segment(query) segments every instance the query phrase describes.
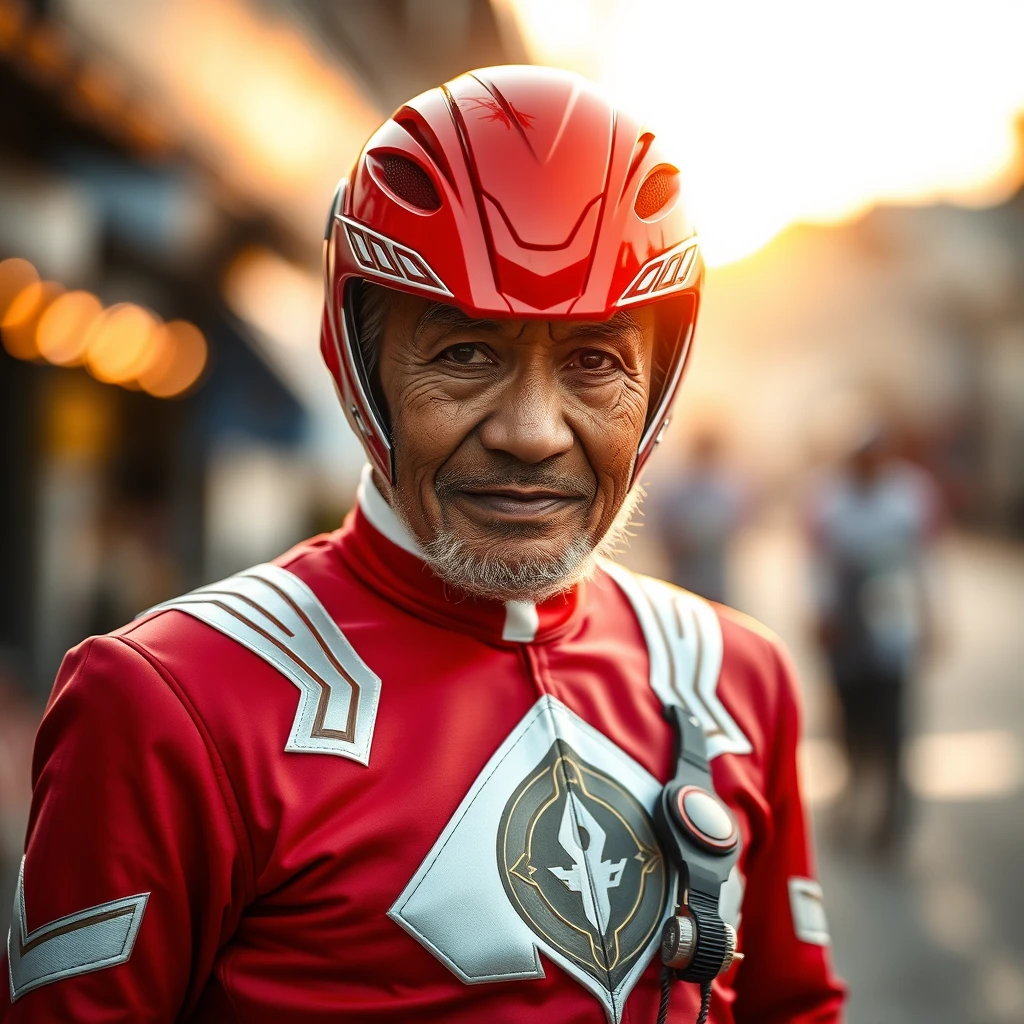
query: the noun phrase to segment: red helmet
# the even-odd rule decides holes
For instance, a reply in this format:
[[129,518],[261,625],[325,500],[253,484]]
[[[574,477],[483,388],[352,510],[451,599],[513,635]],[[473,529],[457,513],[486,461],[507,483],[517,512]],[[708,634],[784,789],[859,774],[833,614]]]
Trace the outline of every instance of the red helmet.
[[702,286],[703,263],[694,231],[679,196],[679,170],[663,159],[653,133],[613,106],[591,83],[569,72],[534,66],[498,66],[465,74],[408,102],[377,130],[360,153],[349,179],[338,184],[324,240],[326,287],[321,346],[349,419],[375,468],[394,483],[394,461],[387,423],[375,401],[359,343],[353,283],[364,280],[452,304],[475,316],[550,319],[603,320],[628,307],[657,303],[656,383],[634,469],[634,480],[664,431],[689,349]]

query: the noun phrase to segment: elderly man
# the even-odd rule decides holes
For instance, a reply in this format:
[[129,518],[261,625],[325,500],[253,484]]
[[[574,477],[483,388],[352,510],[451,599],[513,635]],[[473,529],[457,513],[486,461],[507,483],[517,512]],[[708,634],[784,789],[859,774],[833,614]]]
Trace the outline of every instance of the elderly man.
[[664,429],[692,334],[703,273],[696,239],[679,200],[678,172],[660,156],[654,135],[573,75],[518,66],[467,74],[404,105],[369,141],[333,204],[327,232],[323,353],[368,458],[354,513],[337,533],[311,539],[280,558],[161,605],[116,633],[87,641],[66,657],[38,738],[33,809],[8,948],[10,989],[2,1020],[597,1022],[693,1021],[826,1022],[837,1020],[843,993],[828,968],[827,935],[794,765],[799,722],[793,679],[776,642],[753,624],[677,589],[600,562],[636,504],[638,472]]

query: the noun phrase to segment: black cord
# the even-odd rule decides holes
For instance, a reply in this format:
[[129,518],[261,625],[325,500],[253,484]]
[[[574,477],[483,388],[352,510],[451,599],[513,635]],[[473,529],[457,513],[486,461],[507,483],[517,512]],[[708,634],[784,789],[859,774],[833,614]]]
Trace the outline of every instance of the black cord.
[[673,970],[666,965],[663,965],[661,977],[661,996],[657,1024],[667,1024],[667,1020],[673,977]]
[[706,981],[701,984],[701,994],[702,998],[700,1011],[697,1020],[696,1024],[706,1024],[709,1014],[711,998],[711,981]]
[[[661,977],[661,996],[657,1020],[657,1024],[667,1024],[667,1019],[674,972],[667,966],[663,965]],[[711,981],[701,982],[701,1005],[696,1024],[707,1024],[711,999]]]

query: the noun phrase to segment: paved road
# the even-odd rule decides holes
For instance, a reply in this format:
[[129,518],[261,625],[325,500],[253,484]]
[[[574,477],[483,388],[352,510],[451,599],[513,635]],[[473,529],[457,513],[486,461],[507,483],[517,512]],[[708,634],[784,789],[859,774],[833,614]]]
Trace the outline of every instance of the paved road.
[[778,631],[789,642],[800,669],[807,702],[808,788],[818,797],[814,815],[837,966],[852,988],[848,1024],[1021,1024],[1024,1020],[1024,679],[1024,550],[962,538],[950,539],[941,551],[943,649],[919,681],[907,772],[916,794],[914,824],[905,857],[886,863],[839,842],[833,828],[834,802],[841,799],[843,763],[831,740],[832,710],[822,668],[806,638],[804,611],[794,580],[799,578],[800,552],[792,533],[781,527],[754,530],[743,539],[736,560],[737,603]]

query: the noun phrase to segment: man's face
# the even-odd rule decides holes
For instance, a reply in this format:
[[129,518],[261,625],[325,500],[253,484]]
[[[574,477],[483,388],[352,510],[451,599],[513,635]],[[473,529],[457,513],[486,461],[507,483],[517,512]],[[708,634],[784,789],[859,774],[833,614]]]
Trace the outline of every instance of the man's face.
[[541,597],[574,582],[625,502],[648,407],[654,332],[653,314],[644,308],[597,324],[503,319],[476,321],[453,307],[392,292],[380,350],[380,384],[390,419],[395,454],[397,486],[384,491],[447,581],[492,597]]

